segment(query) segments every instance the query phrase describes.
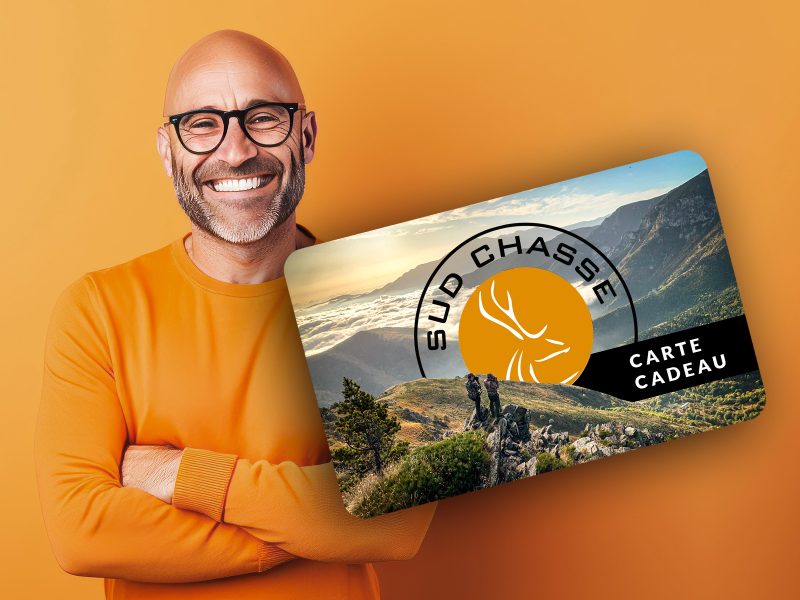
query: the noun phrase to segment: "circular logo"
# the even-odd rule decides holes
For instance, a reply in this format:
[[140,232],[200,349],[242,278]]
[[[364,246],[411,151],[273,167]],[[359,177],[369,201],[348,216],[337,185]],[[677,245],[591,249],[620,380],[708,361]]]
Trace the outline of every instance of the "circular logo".
[[541,223],[506,223],[475,233],[448,252],[433,269],[419,297],[414,325],[415,352],[420,374],[424,377],[445,378],[462,375],[466,372],[491,373],[500,378],[535,383],[574,383],[587,365],[590,355],[618,345],[628,339],[638,340],[637,316],[630,291],[618,269],[596,245],[572,231]]
[[499,272],[484,281],[473,290],[462,311],[458,331],[461,355],[468,370],[477,373],[493,373],[502,379],[542,383],[573,383],[581,373],[589,360],[593,343],[593,327],[591,314],[584,299],[574,287],[560,276],[541,268],[521,267]]

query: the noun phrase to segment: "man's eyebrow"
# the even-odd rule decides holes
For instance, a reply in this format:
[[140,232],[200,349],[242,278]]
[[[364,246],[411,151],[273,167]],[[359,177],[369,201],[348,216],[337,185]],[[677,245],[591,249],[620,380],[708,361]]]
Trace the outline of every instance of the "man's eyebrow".
[[[246,109],[258,104],[273,102],[279,102],[275,100],[259,99],[258,98],[250,101],[245,104],[243,109]],[[225,110],[218,107],[219,106],[210,105],[206,105],[194,110],[203,110],[207,109],[220,110]]]
[[248,108],[257,104],[272,102],[279,102],[276,100],[258,99],[258,98],[252,100],[245,105],[245,108]]

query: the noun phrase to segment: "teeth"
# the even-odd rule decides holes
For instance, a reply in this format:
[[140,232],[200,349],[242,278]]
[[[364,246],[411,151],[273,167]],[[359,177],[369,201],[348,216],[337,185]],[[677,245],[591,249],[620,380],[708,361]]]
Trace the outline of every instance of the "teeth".
[[267,179],[266,177],[253,177],[255,178],[237,179],[225,179],[212,182],[212,188],[216,191],[223,191],[227,192],[234,191],[243,191],[253,189],[265,184]]

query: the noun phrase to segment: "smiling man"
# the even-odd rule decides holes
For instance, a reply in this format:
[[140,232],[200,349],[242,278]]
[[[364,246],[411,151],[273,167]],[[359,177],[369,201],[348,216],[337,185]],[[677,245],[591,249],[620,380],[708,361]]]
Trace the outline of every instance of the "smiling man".
[[180,58],[170,73],[163,109],[168,120],[158,131],[157,147],[180,204],[191,222],[191,231],[169,245],[128,262],[84,275],[65,290],[55,306],[47,336],[43,388],[36,437],[37,476],[45,523],[57,560],[69,573],[106,578],[105,593],[110,598],[374,598],[380,593],[371,561],[405,559],[415,555],[435,511],[435,503],[363,521],[348,514],[342,503],[283,275],[284,260],[295,249],[318,241],[294,219],[304,189],[305,166],[314,156],[317,126],[288,60],[265,42],[241,32],[221,31],[201,39]]

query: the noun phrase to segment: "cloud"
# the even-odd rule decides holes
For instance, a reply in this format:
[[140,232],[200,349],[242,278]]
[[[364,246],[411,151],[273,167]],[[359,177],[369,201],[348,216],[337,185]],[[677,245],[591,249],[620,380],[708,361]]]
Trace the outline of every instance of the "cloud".
[[359,234],[348,239],[355,241],[378,238],[415,236],[433,233],[464,225],[469,219],[519,219],[523,220],[538,217],[544,219],[549,223],[562,226],[607,215],[622,205],[659,196],[670,190],[672,186],[650,188],[627,193],[608,192],[604,193],[581,192],[578,185],[561,185],[557,193],[544,196],[538,195],[535,190],[489,200]]
[[594,218],[608,214],[620,206],[634,202],[649,199],[666,193],[671,187],[658,187],[623,194],[610,192],[600,194],[574,191],[542,197],[528,196],[518,196],[508,199],[499,199],[457,209],[451,212],[455,218],[523,218],[545,214],[548,221],[567,226],[572,218],[586,219],[588,211],[592,211],[588,218]]
[[[419,299],[419,292],[415,292],[399,295],[384,295],[368,301],[360,300],[343,303],[331,308],[304,315],[298,314],[297,320],[306,356],[311,356],[325,351],[361,331],[387,327],[413,327]],[[445,328],[450,339],[457,339],[458,318],[473,289],[464,289],[451,304],[451,313],[455,318],[448,319],[448,324]]]

